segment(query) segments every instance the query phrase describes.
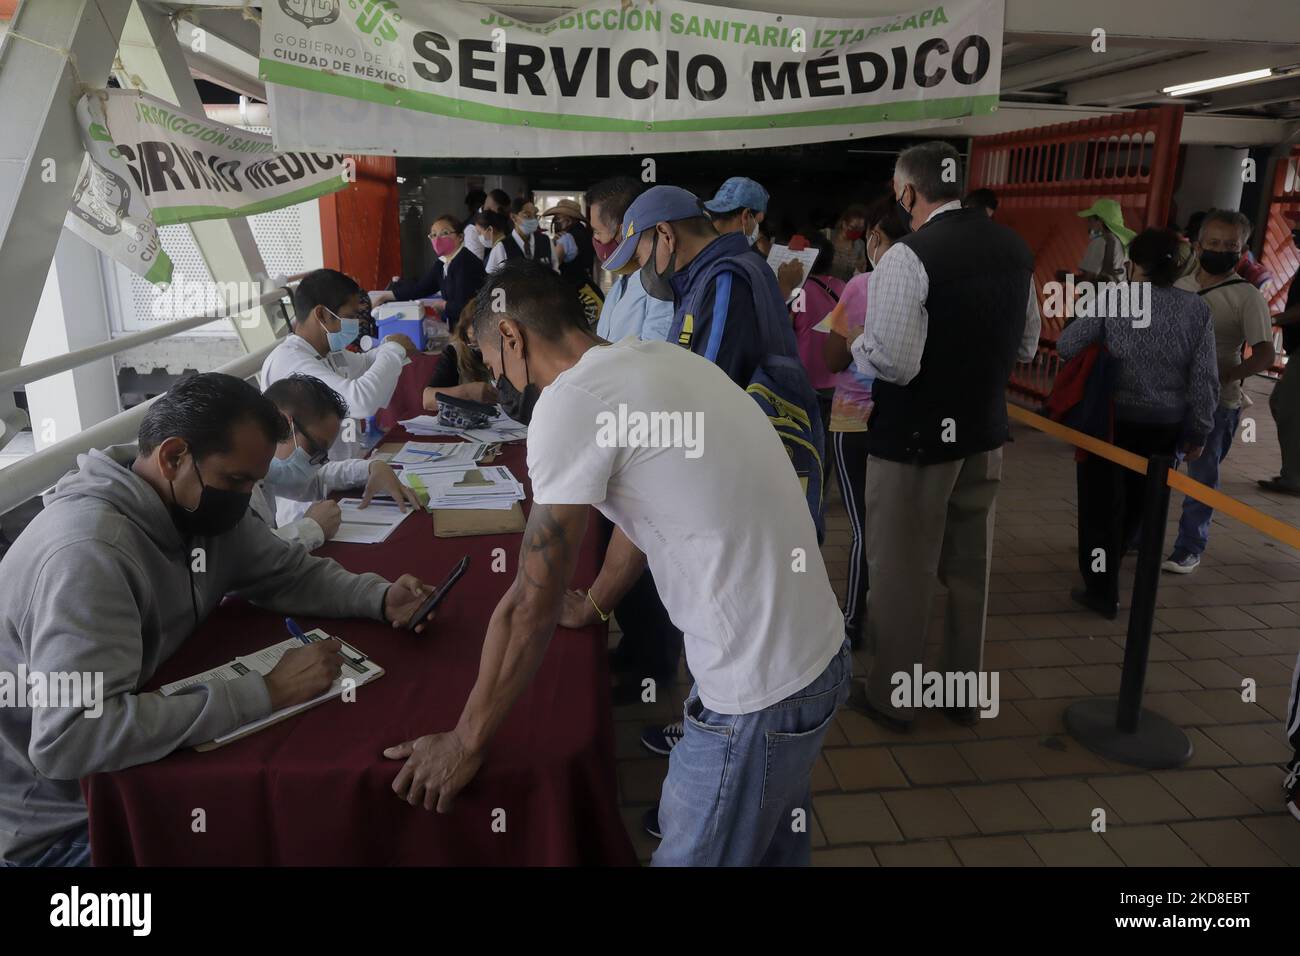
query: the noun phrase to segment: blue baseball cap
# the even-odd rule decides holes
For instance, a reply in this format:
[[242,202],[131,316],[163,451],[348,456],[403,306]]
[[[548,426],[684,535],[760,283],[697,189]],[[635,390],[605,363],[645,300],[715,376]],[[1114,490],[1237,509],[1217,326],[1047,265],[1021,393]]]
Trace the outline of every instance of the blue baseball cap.
[[640,235],[645,231],[653,228],[659,223],[704,217],[699,199],[692,193],[680,187],[660,185],[651,188],[636,198],[623,216],[621,241],[609,258],[602,264],[605,269],[612,271],[622,268],[633,257]]
[[704,203],[704,209],[716,214],[727,213],[743,208],[765,213],[769,197],[768,192],[756,181],[743,177],[731,177],[726,180],[712,199]]

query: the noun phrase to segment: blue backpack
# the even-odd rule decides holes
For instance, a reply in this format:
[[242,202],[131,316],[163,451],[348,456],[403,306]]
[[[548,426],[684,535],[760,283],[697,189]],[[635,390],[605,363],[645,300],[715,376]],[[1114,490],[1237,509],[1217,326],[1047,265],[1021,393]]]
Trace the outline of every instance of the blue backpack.
[[745,390],[756,401],[781,439],[805,494],[820,544],[825,534],[822,497],[825,454],[823,426],[816,395],[799,360],[794,332],[771,270],[756,256],[746,254],[719,260],[699,275],[688,303],[679,344],[690,347],[694,321],[706,289],[715,287],[713,314],[704,358],[715,363],[722,344],[734,274],[740,273],[752,291],[763,356]]

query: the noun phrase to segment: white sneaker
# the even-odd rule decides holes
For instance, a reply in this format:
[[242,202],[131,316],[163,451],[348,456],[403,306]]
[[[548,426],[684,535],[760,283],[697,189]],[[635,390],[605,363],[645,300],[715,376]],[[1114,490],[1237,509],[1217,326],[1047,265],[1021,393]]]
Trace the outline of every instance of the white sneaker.
[[1201,557],[1177,549],[1162,563],[1162,571],[1180,574],[1191,574],[1199,565]]

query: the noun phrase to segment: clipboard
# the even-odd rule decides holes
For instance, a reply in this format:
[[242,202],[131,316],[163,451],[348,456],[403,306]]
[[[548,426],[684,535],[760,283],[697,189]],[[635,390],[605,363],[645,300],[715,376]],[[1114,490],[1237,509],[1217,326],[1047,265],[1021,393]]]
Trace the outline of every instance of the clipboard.
[[[222,747],[326,702],[340,698],[344,692],[343,679],[354,679],[356,688],[383,677],[385,670],[362,651],[339,638],[344,647],[341,652],[345,659],[339,681],[324,693],[308,701],[282,709],[193,748],[199,752],[207,752]],[[280,646],[300,646],[296,639],[289,639],[196,675],[165,685],[160,690],[166,697],[188,686],[206,681],[229,680],[253,671],[265,674],[265,661],[260,665],[254,663],[254,659],[271,653]],[[306,633],[315,640],[323,640],[333,636],[318,628]]]
[[519,533],[525,530],[525,519],[519,501],[514,501],[510,509],[433,509],[434,536],[445,538],[492,534]]

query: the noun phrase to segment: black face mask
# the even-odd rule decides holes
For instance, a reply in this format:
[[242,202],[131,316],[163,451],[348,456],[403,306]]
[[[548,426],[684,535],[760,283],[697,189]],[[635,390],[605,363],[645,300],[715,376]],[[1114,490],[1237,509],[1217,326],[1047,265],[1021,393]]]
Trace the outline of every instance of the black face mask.
[[911,224],[911,211],[907,209],[903,202],[902,194],[900,194],[896,201],[897,206],[901,220],[901,224],[905,234],[913,232]]
[[522,392],[511,382],[505,371],[505,359],[506,349],[502,342],[502,373],[495,382],[499,401],[503,411],[508,417],[522,425],[528,426],[535,406],[540,394],[540,389],[531,382],[525,353],[524,361],[526,384]]
[[672,251],[666,270],[662,273],[656,272],[656,263],[658,236],[657,231],[652,240],[652,247],[645,263],[640,271],[642,283],[648,295],[658,300],[670,302],[674,302],[674,292],[670,281],[675,273],[676,252]]
[[169,481],[172,494],[171,517],[178,530],[187,538],[216,536],[229,531],[235,527],[247,512],[252,494],[214,488],[205,484],[195,462],[195,471],[199,478],[202,488],[199,503],[194,509],[187,509],[176,503],[174,485]]
[[1213,275],[1221,275],[1230,272],[1234,267],[1240,258],[1240,253],[1229,251],[1219,251],[1203,250],[1199,257],[1199,263],[1206,273]]

